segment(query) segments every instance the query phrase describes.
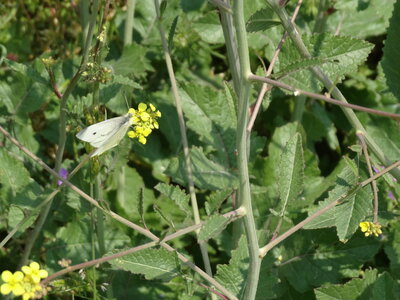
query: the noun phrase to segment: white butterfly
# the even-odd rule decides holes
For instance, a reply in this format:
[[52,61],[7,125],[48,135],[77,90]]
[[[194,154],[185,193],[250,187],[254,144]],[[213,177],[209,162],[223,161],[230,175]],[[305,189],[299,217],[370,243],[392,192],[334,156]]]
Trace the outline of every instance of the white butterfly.
[[76,137],[83,141],[88,142],[94,147],[98,149],[91,155],[91,157],[102,154],[104,152],[118,145],[121,140],[125,135],[127,131],[132,123],[131,118],[132,114],[128,113],[126,115],[109,119],[92,125],[85,128],[76,135]]

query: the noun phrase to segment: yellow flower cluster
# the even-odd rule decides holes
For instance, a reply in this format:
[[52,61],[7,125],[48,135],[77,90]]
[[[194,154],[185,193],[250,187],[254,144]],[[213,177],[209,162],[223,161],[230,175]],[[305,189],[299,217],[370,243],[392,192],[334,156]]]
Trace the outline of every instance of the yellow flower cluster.
[[2,272],[1,278],[4,283],[0,286],[0,290],[1,294],[6,295],[11,293],[15,296],[22,296],[22,300],[27,300],[36,298],[40,298],[42,294],[42,288],[40,284],[41,279],[48,277],[48,273],[45,269],[40,269],[40,265],[36,262],[32,262],[29,266],[24,266],[20,269],[23,271],[17,271],[13,273],[7,270]]
[[381,234],[382,234],[381,226],[380,224],[376,224],[371,222],[365,221],[366,222],[361,222],[359,225],[361,229],[362,233],[363,231],[366,237],[373,235],[378,236]]
[[157,118],[161,117],[161,112],[157,110],[152,104],[149,104],[149,108],[145,103],[140,103],[137,110],[130,108],[128,113],[132,115],[131,119],[131,123],[135,129],[128,132],[128,136],[131,138],[137,138],[140,143],[146,144],[147,140],[146,137],[151,133],[153,129],[158,129],[159,125],[157,121],[156,122]]

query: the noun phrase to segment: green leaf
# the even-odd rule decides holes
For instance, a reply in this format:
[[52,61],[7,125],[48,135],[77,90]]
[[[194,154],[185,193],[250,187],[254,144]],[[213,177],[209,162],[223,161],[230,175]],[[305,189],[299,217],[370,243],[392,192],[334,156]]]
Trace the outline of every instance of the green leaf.
[[231,168],[236,165],[236,159],[234,152],[236,145],[235,135],[236,121],[236,113],[234,109],[233,99],[226,94],[207,87],[191,84],[184,86],[184,91],[180,92],[182,99],[182,106],[187,120],[187,126],[199,135],[201,140],[208,146],[212,146],[217,152],[218,162],[226,166]]
[[179,16],[176,16],[173,21],[170,28],[168,36],[168,47],[169,51],[172,51],[174,44],[173,45],[173,40],[176,30],[176,28],[178,21]]
[[342,242],[346,242],[357,230],[360,222],[364,221],[366,217],[372,214],[372,194],[370,186],[367,186],[362,189],[358,190],[354,196],[347,198],[345,202],[336,206],[334,209],[335,217],[335,225],[337,229],[337,233],[339,238]]
[[377,277],[378,270],[374,269],[375,270],[367,270],[364,274],[363,278],[355,278],[343,285],[337,285],[329,284],[323,287],[317,288],[315,290],[315,295],[318,300],[332,300],[336,299],[357,300],[362,295],[364,299],[389,299],[384,297],[382,298],[371,298],[371,287],[374,283]]
[[301,135],[297,132],[287,143],[283,151],[280,162],[278,174],[278,186],[280,198],[279,208],[276,210],[280,212],[280,216],[283,216],[290,202],[294,202],[302,191],[303,190],[304,172],[304,161],[302,145]]
[[5,61],[12,70],[21,74],[34,81],[47,86],[49,85],[49,80],[45,78],[36,70],[33,67],[23,64],[10,60],[5,60]]
[[[336,177],[336,184],[332,190],[328,193],[328,197],[324,200],[319,202],[317,208],[313,209],[308,213],[311,215],[317,211],[325,207],[329,204],[347,194],[346,201],[351,202],[349,203],[354,203],[354,199],[356,190],[354,188],[357,181],[357,177],[347,163],[346,165]],[[313,229],[331,227],[337,225],[336,216],[344,209],[340,208],[333,207],[307,224],[302,228],[307,229]],[[338,206],[345,208],[342,204]],[[342,225],[345,227],[344,223],[339,223]],[[338,213],[335,212],[338,208]],[[343,201],[346,199],[342,199],[342,203]]]
[[240,299],[244,291],[244,286],[247,276],[248,265],[249,261],[248,256],[248,250],[245,236],[242,236],[239,241],[238,246],[235,250],[232,251],[231,258],[228,265],[218,265],[216,274],[215,279]]
[[[72,260],[73,264],[80,263],[89,260],[93,258],[93,249],[95,252],[96,256],[100,255],[97,246],[97,242],[95,249],[92,241],[93,229],[91,223],[92,222],[83,216],[79,217],[79,222],[75,220],[59,228],[53,243],[50,244],[46,252],[49,260],[55,263],[59,260],[67,257]],[[105,239],[106,251],[111,251],[116,248],[126,247],[128,245],[132,242],[130,238],[123,233],[122,230],[111,226],[105,226],[104,239]]]
[[[228,189],[237,186],[237,178],[231,173],[225,170],[225,168],[218,164],[208,159],[201,148],[194,147],[190,151],[190,157],[192,165],[192,172],[194,183],[198,188],[203,189],[215,190],[222,189]],[[178,158],[171,159],[170,163],[165,173],[173,178],[177,182],[185,186],[187,185],[187,179],[185,161],[182,153]]]
[[366,128],[367,128],[368,133],[381,148],[389,160],[396,161],[400,156],[400,147],[397,142],[400,138],[400,132],[398,129],[398,125],[396,121],[384,118],[371,117],[369,122]]
[[270,28],[274,26],[280,25],[281,23],[279,19],[275,14],[273,10],[268,6],[268,7],[262,9],[253,14],[247,22],[246,26],[246,30],[249,32],[255,32],[265,30]]
[[315,289],[315,294],[318,300],[344,299],[349,300],[355,300],[360,299],[361,294],[363,299],[399,299],[399,294],[400,290],[399,285],[387,272],[379,275],[376,269],[371,270],[366,270],[362,278],[355,278],[343,285],[329,285]]
[[121,210],[127,215],[131,217],[134,216],[138,216],[139,210],[139,197],[141,189],[144,185],[143,179],[135,169],[127,166],[122,166],[117,170],[112,178],[113,178],[117,191],[116,202]]
[[[347,37],[338,36],[334,36],[327,33],[310,36],[303,35],[302,38],[311,55],[311,60],[316,59],[322,60],[319,66],[323,72],[328,76],[336,83],[341,82],[345,75],[357,72],[357,67],[364,62],[373,46],[367,42]],[[305,90],[316,92],[321,91],[322,85],[308,68],[310,59],[303,58],[291,41],[287,41],[284,45],[281,52],[279,63],[279,72],[284,74],[289,73],[281,80],[294,87]],[[296,68],[298,71],[293,72]]]
[[198,237],[198,241],[200,242],[204,242],[216,236],[225,229],[228,224],[229,224],[231,220],[221,215],[214,215],[205,221],[205,222],[202,226],[199,232]]
[[207,197],[207,201],[205,203],[205,210],[206,208],[207,215],[211,215],[219,210],[220,207],[223,201],[224,202],[232,193],[232,189],[227,189],[229,190],[218,190],[213,192]]
[[[356,0],[341,0],[335,1],[334,5],[335,13],[330,15],[326,20],[330,32],[334,32],[340,27],[340,34],[347,36],[351,36],[359,38],[364,38],[372,36],[377,36],[385,34],[386,29],[393,5],[396,0],[386,0],[382,6],[382,0],[370,0],[366,1]],[[359,4],[364,3],[365,7],[361,8]]]
[[400,100],[400,63],[399,59],[400,55],[400,34],[399,30],[400,26],[400,2],[398,1],[394,4],[394,8],[390,22],[389,28],[387,30],[387,35],[384,48],[383,49],[384,54],[383,55],[381,64],[387,81],[387,84],[393,94]]
[[202,17],[195,22],[192,27],[195,32],[199,35],[202,40],[210,44],[223,43],[224,41],[223,33],[221,25],[217,13],[213,11],[214,12],[210,12],[203,17]]
[[174,201],[177,206],[185,213],[189,215],[192,215],[192,211],[189,205],[189,195],[188,195],[182,190],[177,186],[175,186],[163,183],[160,183],[155,186],[155,189],[159,191],[160,193]]
[[180,3],[182,9],[185,13],[199,10],[202,6],[204,4],[205,0],[181,0]]
[[26,169],[21,161],[17,159],[10,155],[4,147],[0,151],[0,182],[3,187],[11,189],[14,196],[27,185],[28,185],[31,180],[29,172]]
[[132,253],[110,261],[110,264],[117,268],[118,268],[137,274],[143,274],[146,279],[150,280],[154,279],[168,281],[179,275],[179,267],[178,260],[175,253],[162,249],[147,249]]
[[132,44],[131,46],[125,47],[121,56],[119,59],[106,62],[105,65],[109,64],[114,71],[115,75],[121,75],[135,78],[139,78],[144,77],[147,71],[154,71],[146,55],[148,49],[138,44]]
[[[286,248],[287,254],[284,250],[282,254],[285,262],[279,267],[279,271],[290,283],[297,291],[303,293],[311,288],[320,286],[325,283],[329,282],[334,283],[339,283],[345,278],[358,276],[359,272],[360,266],[375,256],[381,247],[381,243],[378,240],[368,239],[364,237],[354,238],[345,244],[336,245],[334,251],[331,244],[327,245],[320,243],[318,249],[309,247],[311,242],[309,238],[305,239],[303,236],[304,249],[299,249],[298,244],[288,245],[292,248]],[[296,241],[303,238],[298,235]],[[313,253],[309,253],[311,249]]]

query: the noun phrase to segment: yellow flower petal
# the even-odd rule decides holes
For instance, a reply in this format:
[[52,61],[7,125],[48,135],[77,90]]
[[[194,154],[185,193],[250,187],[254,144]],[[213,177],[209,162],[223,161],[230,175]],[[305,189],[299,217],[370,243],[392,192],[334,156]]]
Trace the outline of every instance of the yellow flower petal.
[[6,270],[4,271],[3,271],[1,275],[1,279],[5,282],[11,281],[9,280],[11,279],[13,274],[10,271]]
[[27,266],[22,266],[21,268],[22,272],[28,275],[29,275],[33,272],[32,271],[31,267]]
[[42,269],[40,271],[39,269],[39,274],[40,278],[47,278],[48,276],[48,272],[46,270]]
[[13,274],[14,280],[18,281],[22,281],[24,277],[24,275],[21,271],[17,271]]
[[0,290],[1,294],[6,295],[10,293],[11,291],[12,290],[10,285],[6,283],[5,283],[1,285]]
[[22,286],[21,284],[15,284],[12,289],[12,293],[16,296],[18,296],[22,295],[25,291]]
[[140,103],[138,106],[138,107],[139,112],[143,112],[146,111],[147,107],[148,106],[144,103]]

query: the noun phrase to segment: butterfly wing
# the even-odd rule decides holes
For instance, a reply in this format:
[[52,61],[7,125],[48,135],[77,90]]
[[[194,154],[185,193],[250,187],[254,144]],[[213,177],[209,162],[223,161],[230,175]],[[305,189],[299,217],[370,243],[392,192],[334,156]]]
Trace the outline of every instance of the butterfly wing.
[[124,137],[130,125],[129,120],[124,123],[122,125],[118,130],[100,145],[98,147],[94,153],[93,152],[92,157],[101,154],[109,149],[110,149],[118,145],[123,137]]
[[128,115],[112,118],[89,126],[78,133],[76,137],[83,141],[89,142],[92,146],[96,148],[100,147],[108,140],[116,134],[120,129],[126,125],[126,130],[128,129],[130,116]]

